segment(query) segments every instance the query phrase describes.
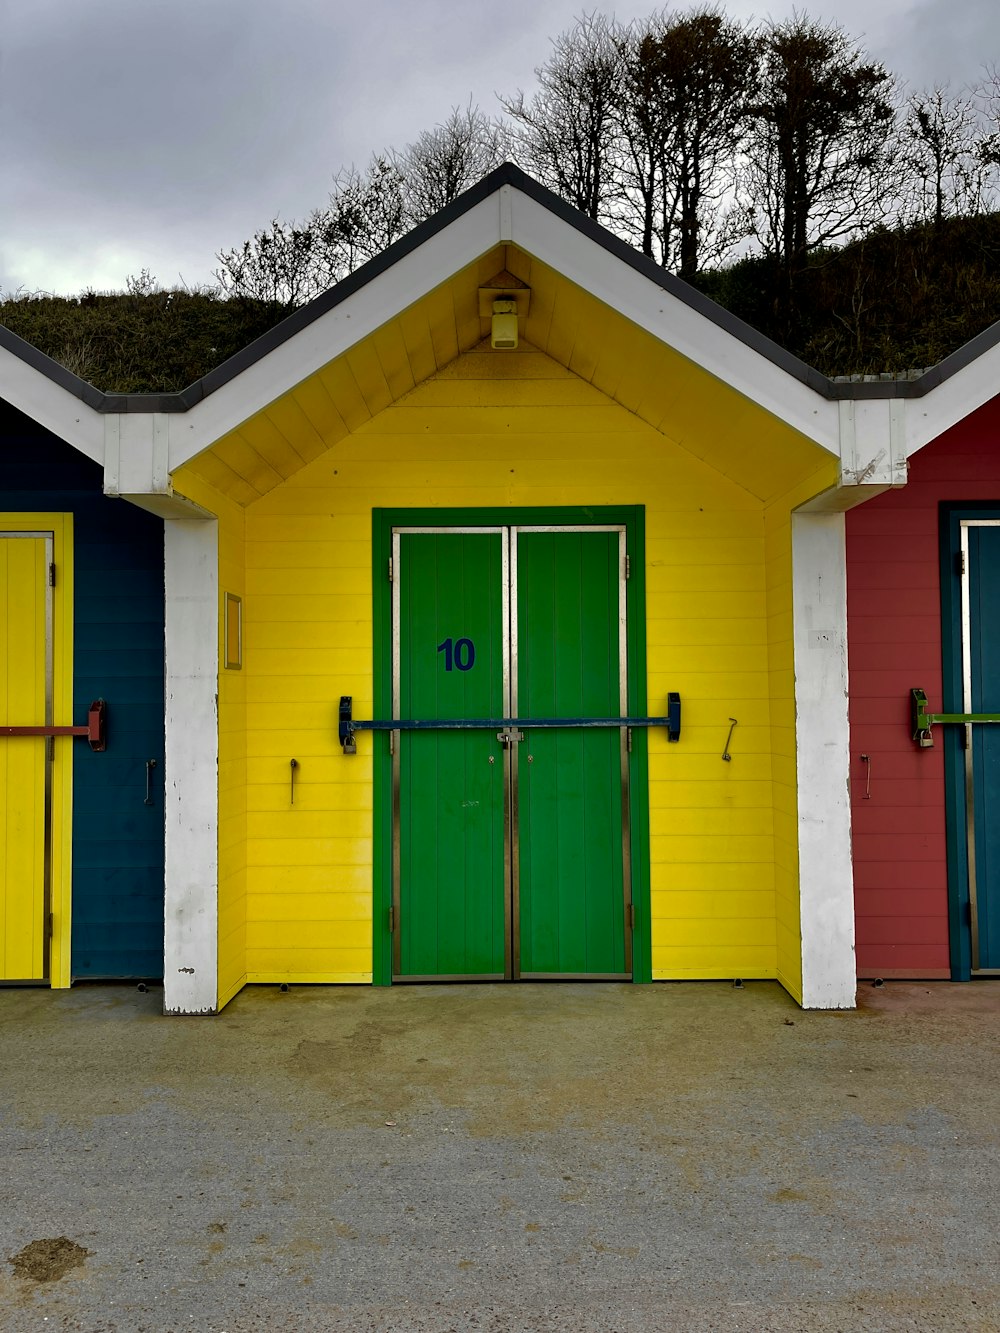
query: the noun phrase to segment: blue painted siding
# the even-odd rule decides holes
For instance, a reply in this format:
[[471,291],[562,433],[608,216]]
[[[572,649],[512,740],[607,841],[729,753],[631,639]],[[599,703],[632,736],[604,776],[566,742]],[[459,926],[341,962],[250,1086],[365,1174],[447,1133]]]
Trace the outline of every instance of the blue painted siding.
[[[74,515],[75,600],[74,605],[74,721],[82,720],[92,699],[103,696],[108,702],[108,748],[96,755],[82,739],[74,742],[72,975],[76,978],[156,978],[162,975],[163,931],[163,782],[164,767],[163,586],[163,522],[127,503],[103,496],[101,468],[14,410],[0,403],[0,509],[70,512]],[[151,806],[146,806],[146,761],[155,759]]]

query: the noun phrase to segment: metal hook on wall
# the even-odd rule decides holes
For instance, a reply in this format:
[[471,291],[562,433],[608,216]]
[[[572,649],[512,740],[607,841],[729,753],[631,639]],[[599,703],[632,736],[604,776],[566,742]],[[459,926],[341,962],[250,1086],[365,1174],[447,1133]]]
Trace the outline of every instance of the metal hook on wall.
[[871,800],[871,777],[872,765],[871,756],[867,753],[863,753],[859,755],[861,760],[866,766],[866,787],[864,799]]
[[730,727],[723,753],[721,757],[724,762],[731,762],[732,757],[729,751],[730,744],[735,727],[738,725],[738,720],[730,716]]

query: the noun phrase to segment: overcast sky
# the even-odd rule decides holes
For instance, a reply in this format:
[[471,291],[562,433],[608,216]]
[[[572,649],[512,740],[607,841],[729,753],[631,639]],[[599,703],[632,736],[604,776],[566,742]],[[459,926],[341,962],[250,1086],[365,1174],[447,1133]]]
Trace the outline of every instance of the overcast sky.
[[[492,114],[497,108],[496,93],[529,92],[552,39],[589,5],[567,0],[507,0],[497,7],[471,0],[200,0],[0,0],[0,292],[122,289],[126,276],[146,268],[164,284],[210,282],[216,251],[237,244],[274,216],[295,219],[326,200],[333,174],[344,164],[364,165],[374,150],[403,145],[471,98]],[[986,63],[1000,63],[1000,4],[995,0],[837,0],[837,5],[775,0],[770,5],[731,0],[723,6],[732,17],[788,17],[795,7],[815,18],[835,19],[913,88],[950,80],[955,89],[977,77]],[[624,0],[613,9],[622,21],[648,14],[655,6]]]

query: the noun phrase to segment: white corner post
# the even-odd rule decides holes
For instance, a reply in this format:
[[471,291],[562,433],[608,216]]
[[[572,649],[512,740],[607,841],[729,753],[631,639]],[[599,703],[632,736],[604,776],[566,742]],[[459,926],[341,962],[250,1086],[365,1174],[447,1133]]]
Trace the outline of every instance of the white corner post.
[[217,1008],[218,866],[218,524],[215,520],[167,518],[165,524],[165,697],[166,703],[165,820],[164,1013],[180,1015],[213,1013]]
[[856,999],[854,897],[851,834],[845,519],[843,513],[800,512],[792,513],[793,603],[801,931],[803,1007],[807,1009],[853,1009]]

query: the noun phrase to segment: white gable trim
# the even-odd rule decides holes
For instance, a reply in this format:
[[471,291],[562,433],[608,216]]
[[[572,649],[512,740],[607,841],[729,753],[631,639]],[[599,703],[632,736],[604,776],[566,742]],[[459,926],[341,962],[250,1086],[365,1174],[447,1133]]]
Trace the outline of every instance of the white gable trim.
[[513,242],[753,402],[835,455],[840,454],[837,406],[704,315],[623,262],[528,196],[516,191],[513,203]]
[[169,465],[172,472],[333,359],[363,340],[396,314],[410,306],[501,241],[501,201],[495,192],[324,314],[285,341],[185,413],[169,416]]
[[838,406],[648,278],[526,194],[509,185],[504,185],[208,396],[185,413],[169,415],[169,468],[175,470],[333,359],[342,354],[493,247],[509,241],[535,257],[834,455],[839,453]]
[[7,348],[0,345],[0,396],[33,420],[97,463],[104,464],[104,425],[101,414]]
[[923,397],[905,400],[906,412],[906,456],[910,457],[995,397],[1000,393],[1000,346],[994,346],[937,385]]

